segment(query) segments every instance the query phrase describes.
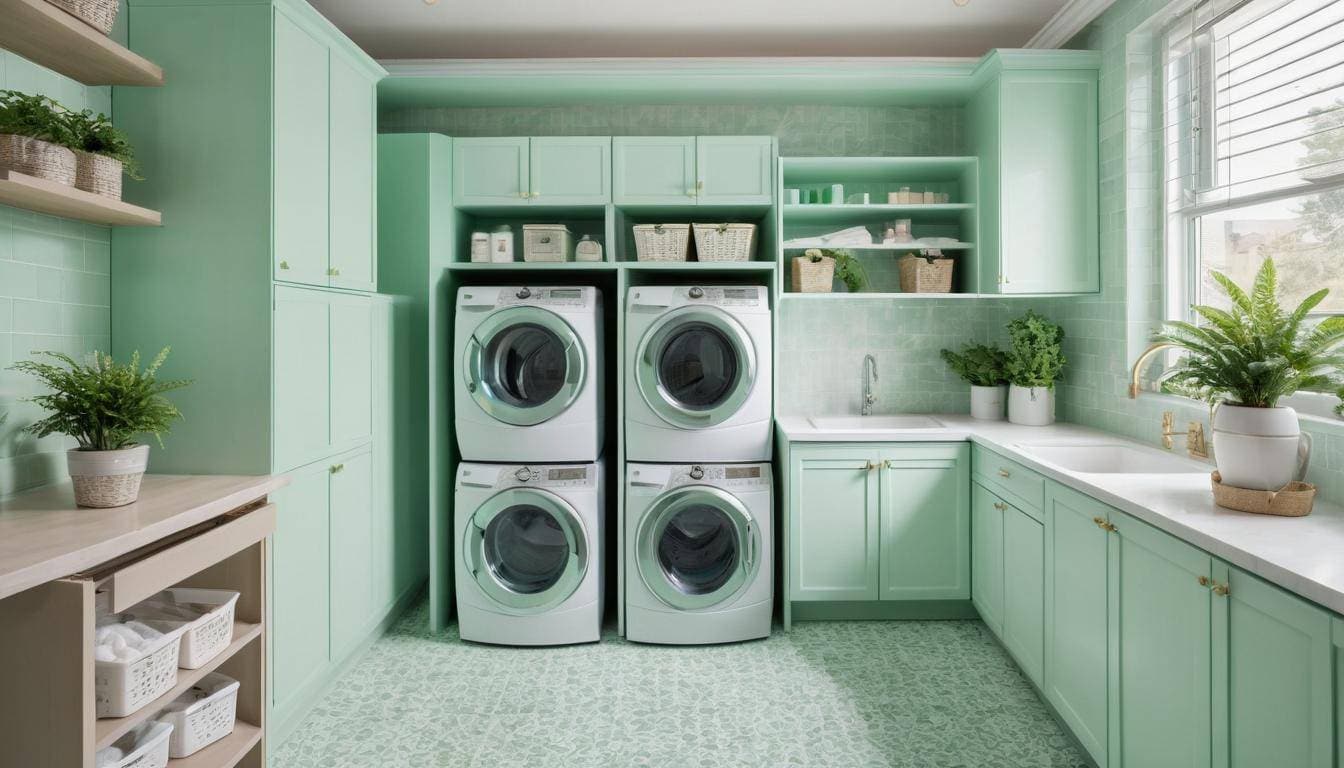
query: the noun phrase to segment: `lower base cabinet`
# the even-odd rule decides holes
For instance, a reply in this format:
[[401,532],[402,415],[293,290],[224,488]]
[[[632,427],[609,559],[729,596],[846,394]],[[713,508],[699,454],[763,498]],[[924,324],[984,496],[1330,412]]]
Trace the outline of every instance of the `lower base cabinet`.
[[1038,519],[1015,507],[1009,505],[1003,513],[1003,585],[1004,589],[1002,641],[1030,679],[1039,687],[1043,684],[1044,666],[1044,526]]

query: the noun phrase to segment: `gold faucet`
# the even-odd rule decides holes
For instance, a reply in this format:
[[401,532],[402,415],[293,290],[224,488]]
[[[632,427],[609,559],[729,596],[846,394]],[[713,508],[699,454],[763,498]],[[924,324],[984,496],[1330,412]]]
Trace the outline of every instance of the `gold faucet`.
[[1186,450],[1192,458],[1208,459],[1208,453],[1206,440],[1202,421],[1189,421],[1186,432],[1174,432],[1174,425],[1175,417],[1173,411],[1164,411],[1162,418],[1162,443],[1164,448],[1170,451],[1173,447],[1173,437],[1177,435],[1184,435],[1186,439]]
[[1145,365],[1152,356],[1165,349],[1178,346],[1169,342],[1159,342],[1151,345],[1136,359],[1131,371],[1131,382],[1129,388],[1129,399],[1136,399],[1141,390],[1141,374]]

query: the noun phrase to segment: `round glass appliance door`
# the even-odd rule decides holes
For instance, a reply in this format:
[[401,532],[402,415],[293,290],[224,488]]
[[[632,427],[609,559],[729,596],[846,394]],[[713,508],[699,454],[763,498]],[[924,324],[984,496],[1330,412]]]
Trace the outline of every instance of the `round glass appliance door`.
[[515,489],[502,492],[491,498],[473,514],[463,554],[468,570],[483,591],[502,606],[518,611],[539,611],[555,606],[574,593],[586,573],[588,556],[586,538],[581,520],[568,503],[551,493],[534,489]]
[[705,486],[688,486],[667,493],[657,499],[643,517],[638,532],[638,568],[645,585],[664,602],[675,608],[689,610],[711,607],[734,596],[753,578],[758,568],[757,555],[760,543],[750,515],[734,496],[718,489]]
[[642,338],[636,356],[636,385],[646,403],[663,420],[677,427],[692,429],[711,427],[726,421],[734,415],[749,396],[755,381],[756,361],[754,346],[742,325],[725,312],[712,307],[685,307],[668,313],[651,327]]
[[562,413],[577,399],[586,374],[585,353],[581,342],[569,324],[553,313],[536,307],[511,307],[492,313],[476,328],[466,347],[463,367],[466,386],[476,403],[493,418],[511,425],[530,426],[542,423]]

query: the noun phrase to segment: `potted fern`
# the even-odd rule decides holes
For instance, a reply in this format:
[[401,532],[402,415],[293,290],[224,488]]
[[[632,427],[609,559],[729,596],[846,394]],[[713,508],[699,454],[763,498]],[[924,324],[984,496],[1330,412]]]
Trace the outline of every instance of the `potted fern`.
[[28,94],[12,90],[0,90],[0,170],[7,170],[67,185],[74,185],[76,173],[76,157],[71,148],[74,138],[66,110],[60,104],[46,96]]
[[81,507],[108,508],[134,503],[147,466],[149,445],[135,442],[138,435],[153,434],[162,446],[161,436],[182,413],[162,394],[191,384],[185,380],[159,381],[154,377],[170,350],[166,347],[141,371],[138,351],[126,365],[118,364],[108,355],[94,353],[90,364],[81,364],[67,355],[53,352],[38,353],[56,362],[27,360],[14,364],[11,369],[33,375],[50,391],[30,399],[50,412],[48,416],[24,428],[39,439],[56,433],[73,437],[79,445],[67,452],[68,466],[74,487],[76,502]]
[[79,189],[121,200],[123,174],[141,180],[133,147],[126,133],[115,127],[106,115],[88,110],[71,113],[68,117],[77,163],[74,185]]
[[805,251],[803,256],[795,258],[792,265],[792,283],[794,292],[815,293],[831,293],[835,279],[839,279],[851,293],[861,292],[867,284],[866,272],[858,258],[846,250],[813,248]]
[[1313,293],[1289,313],[1280,305],[1275,264],[1268,257],[1262,264],[1248,293],[1221,272],[1210,273],[1230,302],[1230,311],[1200,304],[1193,309],[1205,323],[1169,322],[1153,337],[1156,342],[1188,352],[1162,377],[1167,389],[1201,398],[1214,406],[1213,439],[1216,463],[1224,485],[1259,490],[1276,490],[1304,476],[1310,455],[1310,436],[1301,433],[1296,411],[1277,402],[1299,390],[1343,394],[1344,376],[1344,316],[1332,316],[1317,324],[1308,323],[1308,314],[1328,296],[1328,288]]
[[1064,332],[1060,326],[1034,311],[1029,312],[1009,323],[1010,350],[1007,354],[1005,368],[1010,385],[1008,405],[1008,418],[1011,423],[1030,426],[1045,426],[1055,422],[1055,383],[1059,378],[1066,361],[1062,351]]
[[968,344],[959,353],[949,349],[942,349],[940,354],[954,372],[971,386],[971,414],[973,418],[983,420],[1003,420],[1007,389],[1005,369],[1006,365],[1006,354],[994,345]]

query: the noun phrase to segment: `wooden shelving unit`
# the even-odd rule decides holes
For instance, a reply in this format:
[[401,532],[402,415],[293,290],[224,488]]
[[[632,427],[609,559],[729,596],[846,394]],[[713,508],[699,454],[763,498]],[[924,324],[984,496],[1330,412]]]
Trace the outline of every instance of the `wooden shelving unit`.
[[44,0],[0,0],[0,47],[22,56],[36,63],[89,85],[161,86],[164,82],[164,72],[160,67],[117,43],[78,19]]
[[215,768],[238,765],[243,758],[250,754],[262,738],[262,729],[249,723],[238,722],[233,732],[219,741],[186,758],[170,759],[167,765],[171,768]]
[[[0,203],[37,212],[98,224],[117,226],[160,226],[162,222],[159,212],[77,189],[71,186],[10,171],[0,170]],[[11,0],[0,0],[1,5]]]

